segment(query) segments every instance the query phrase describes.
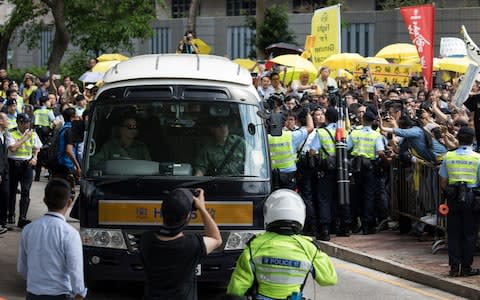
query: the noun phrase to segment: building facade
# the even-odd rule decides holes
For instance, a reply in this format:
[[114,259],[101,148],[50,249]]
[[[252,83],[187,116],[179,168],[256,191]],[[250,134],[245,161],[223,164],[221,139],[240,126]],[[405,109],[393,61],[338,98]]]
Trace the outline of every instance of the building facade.
[[[374,56],[377,51],[389,44],[399,42],[410,42],[408,33],[400,15],[399,9],[387,10],[380,10],[383,1],[375,0],[344,0],[342,6],[342,52],[356,52],[364,56]],[[224,1],[202,0],[200,5],[195,34],[213,48],[211,54],[229,57],[233,59],[247,57],[252,47],[250,39],[254,32],[247,27],[245,14],[255,14],[255,0],[228,0]],[[188,11],[191,0],[166,0],[164,8],[158,10],[157,18],[152,24],[153,36],[145,41],[135,41],[134,52],[124,54],[133,55],[175,52],[179,40],[183,37],[187,24]],[[480,10],[479,1],[461,1],[464,7],[451,7],[460,5],[458,1],[448,1],[444,0],[436,3],[437,8],[435,30],[435,55],[438,56],[440,37],[460,37],[460,26],[465,25],[474,41],[480,43]],[[323,1],[294,0],[290,1],[266,0],[266,7],[275,4],[280,4],[285,6],[289,13],[289,27],[295,33],[297,45],[303,46],[307,35],[311,32],[310,23],[315,7],[324,5]],[[53,37],[52,31],[45,31],[40,34],[40,45],[38,49],[28,50],[25,45],[13,46],[9,54],[9,65],[14,68],[46,65]]]

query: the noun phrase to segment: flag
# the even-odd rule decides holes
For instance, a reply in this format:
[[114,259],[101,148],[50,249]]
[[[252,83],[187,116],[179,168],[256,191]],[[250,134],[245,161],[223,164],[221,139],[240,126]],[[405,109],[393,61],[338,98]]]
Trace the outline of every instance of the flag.
[[433,68],[434,42],[435,10],[435,7],[431,4],[425,5],[404,7],[400,8],[400,12],[407,27],[412,43],[416,46],[420,59],[420,63],[426,87],[430,91],[433,86],[432,76]]
[[341,33],[340,10],[340,5],[337,5],[315,10],[311,23],[311,34],[313,37],[313,47],[311,50],[312,63],[318,68],[319,68],[322,62],[329,56],[333,54],[337,54],[341,52]]
[[461,32],[464,36],[464,40],[468,57],[479,65],[480,65],[480,49],[476,44],[470,37],[465,27],[462,24],[461,28]]

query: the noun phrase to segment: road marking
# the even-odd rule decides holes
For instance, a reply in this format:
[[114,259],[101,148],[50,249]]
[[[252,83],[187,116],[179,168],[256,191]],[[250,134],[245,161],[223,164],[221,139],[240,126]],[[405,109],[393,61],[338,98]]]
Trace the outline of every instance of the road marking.
[[[406,289],[428,297],[434,298],[440,300],[449,300],[450,298],[441,297],[441,296],[422,290],[418,288],[412,287],[406,284],[385,278],[384,277],[375,275],[350,266],[346,264],[338,263],[334,263],[335,267],[339,268],[345,271],[350,271],[370,278],[375,280],[380,281]],[[405,280],[407,279],[402,279]]]

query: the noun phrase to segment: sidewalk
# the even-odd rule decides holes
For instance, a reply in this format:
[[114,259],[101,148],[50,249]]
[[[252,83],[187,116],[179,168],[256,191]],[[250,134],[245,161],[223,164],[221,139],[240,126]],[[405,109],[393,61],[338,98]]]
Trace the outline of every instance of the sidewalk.
[[[439,250],[436,254],[432,254],[432,246],[435,241],[431,237],[426,241],[410,234],[401,234],[397,231],[388,230],[371,235],[354,234],[349,237],[337,237],[332,234],[332,239],[328,242],[319,241],[322,250],[331,256],[409,280],[430,286],[460,296],[470,299],[480,299],[480,276],[466,277],[448,277],[449,270],[447,248]],[[480,257],[476,255],[473,267],[480,268]]]

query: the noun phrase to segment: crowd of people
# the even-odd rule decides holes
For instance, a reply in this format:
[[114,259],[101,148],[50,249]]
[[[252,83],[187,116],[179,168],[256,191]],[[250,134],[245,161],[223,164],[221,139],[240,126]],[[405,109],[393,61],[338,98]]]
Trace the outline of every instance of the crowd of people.
[[[279,71],[264,72],[259,78],[257,90],[265,106],[270,112],[269,122],[279,113],[283,128],[283,135],[273,134],[269,136],[272,168],[282,175],[277,186],[298,189],[307,204],[307,225],[304,232],[315,235],[322,240],[329,240],[332,232],[342,236],[362,230],[363,234],[372,234],[388,216],[389,206],[386,185],[388,181],[388,168],[395,157],[406,163],[420,161],[434,165],[440,163],[448,150],[456,149],[459,145],[456,135],[461,127],[473,127],[473,113],[464,106],[457,107],[452,100],[459,82],[452,80],[434,87],[431,91],[426,90],[423,78],[412,77],[408,87],[382,83],[368,83],[366,79],[357,81],[340,78],[332,79],[328,67],[320,67],[316,80],[311,80],[307,72],[299,73],[299,79],[286,84],[281,83]],[[346,130],[348,134],[346,141],[350,159],[351,189],[349,205],[339,205],[336,192],[337,168],[335,161],[336,128],[339,117],[338,108],[341,104],[346,106]],[[290,152],[294,154],[287,163],[283,156],[282,164],[278,164],[280,150],[275,147],[279,140],[290,141]],[[475,81],[471,94],[479,93],[480,82]],[[288,136],[300,136],[302,131],[301,137],[292,139]]]
[[[9,224],[15,224],[20,228],[30,223],[27,216],[30,199],[30,190],[33,181],[40,181],[43,169],[45,178],[54,175],[67,179],[72,182],[72,188],[75,182],[74,175],[78,177],[80,173],[81,149],[81,140],[72,142],[72,134],[68,133],[72,121],[85,119],[88,112],[87,107],[98,89],[93,83],[81,88],[76,84],[71,76],[64,76],[61,83],[57,77],[36,76],[27,72],[20,84],[10,78],[5,69],[0,69],[0,96],[4,100],[0,100],[0,123],[2,154],[0,166],[0,189],[2,196],[0,200],[0,234],[7,233]],[[56,167],[46,168],[47,159],[46,154],[48,146],[52,143],[55,132],[60,132],[64,153],[60,157],[60,163],[64,168]],[[20,196],[19,214],[16,213],[16,202],[18,192]]]
[[[476,200],[474,193],[480,177],[480,159],[469,147],[474,141],[473,112],[464,106],[456,106],[452,99],[459,83],[453,79],[428,91],[421,77],[412,77],[409,86],[332,78],[328,67],[320,67],[316,80],[311,80],[309,73],[299,73],[299,79],[286,84],[277,70],[262,73],[255,81],[263,110],[260,115],[266,119],[274,190],[265,203],[265,221],[267,232],[250,241],[239,260],[227,290],[228,295],[242,297],[254,287],[257,294],[265,297],[282,298],[301,295],[307,274],[313,273],[317,282],[323,285],[335,284],[338,278],[328,257],[318,249],[309,236],[328,242],[332,233],[346,238],[353,233],[374,234],[389,216],[388,171],[393,159],[399,159],[405,165],[418,162],[439,166],[443,189],[454,188],[448,199],[477,205],[474,213],[462,206],[458,207],[448,222],[456,225],[448,232],[458,246],[449,248],[451,276],[467,276],[480,274],[479,270],[472,268],[472,237],[479,230],[475,215],[480,209],[480,200]],[[27,217],[32,181],[38,181],[49,156],[44,145],[58,144],[59,154],[56,158],[60,167],[48,167],[47,176],[57,177],[46,186],[45,201],[50,212],[22,233],[19,270],[27,280],[28,299],[34,299],[46,290],[37,284],[49,279],[34,274],[30,266],[34,253],[54,246],[41,241],[50,237],[44,226],[57,226],[65,235],[56,237],[56,243],[70,241],[75,245],[66,252],[76,264],[70,267],[71,292],[79,299],[85,298],[86,290],[79,269],[78,250],[80,243],[78,236],[61,222],[73,199],[73,188],[81,173],[82,140],[73,128],[74,121],[88,121],[88,105],[96,93],[96,85],[80,87],[67,75],[58,87],[54,79],[26,74],[21,85],[9,79],[5,70],[0,70],[0,95],[3,99],[0,108],[0,235],[8,231],[8,223],[23,227],[31,222]],[[195,282],[190,276],[199,260],[221,245],[222,241],[217,227],[205,208],[203,190],[193,191],[183,189],[172,193],[162,206],[165,214],[163,230],[142,236],[142,257],[150,262],[147,269],[146,300],[181,293],[192,300],[196,294]],[[336,149],[339,119],[346,116],[344,141],[349,154],[350,198],[339,201],[337,186],[338,166]],[[169,256],[159,256],[153,253],[164,252],[176,257],[180,250],[185,252],[185,271],[177,276],[184,279],[170,286],[160,279],[179,266],[169,265]],[[192,207],[199,209],[205,224],[205,236],[184,234],[183,230],[190,219]],[[268,277],[274,275],[269,268],[278,268],[277,256],[282,258],[280,264],[286,269],[284,277]],[[296,244],[292,253],[275,253],[277,246],[285,243]],[[136,129],[135,119],[122,119],[123,130]],[[20,208],[18,220],[15,212],[18,184],[20,184]],[[39,240],[37,247],[25,246],[30,235]],[[469,172],[460,166],[467,154],[472,157],[468,163]],[[471,228],[468,237],[459,236],[458,231],[465,227]],[[480,82],[476,81],[470,93],[480,93]],[[217,124],[219,134],[229,130],[224,124]],[[58,259],[51,263],[61,269],[65,261]],[[54,291],[66,290],[65,284],[59,282]],[[290,282],[280,289],[275,280]],[[107,146],[101,155],[109,156]],[[197,172],[208,172],[206,165]],[[469,223],[459,222],[466,215]],[[191,40],[187,32],[185,46]],[[41,264],[34,264],[34,268],[41,269]],[[286,210],[289,214],[288,219],[283,215]],[[290,276],[296,272],[302,276]]]

